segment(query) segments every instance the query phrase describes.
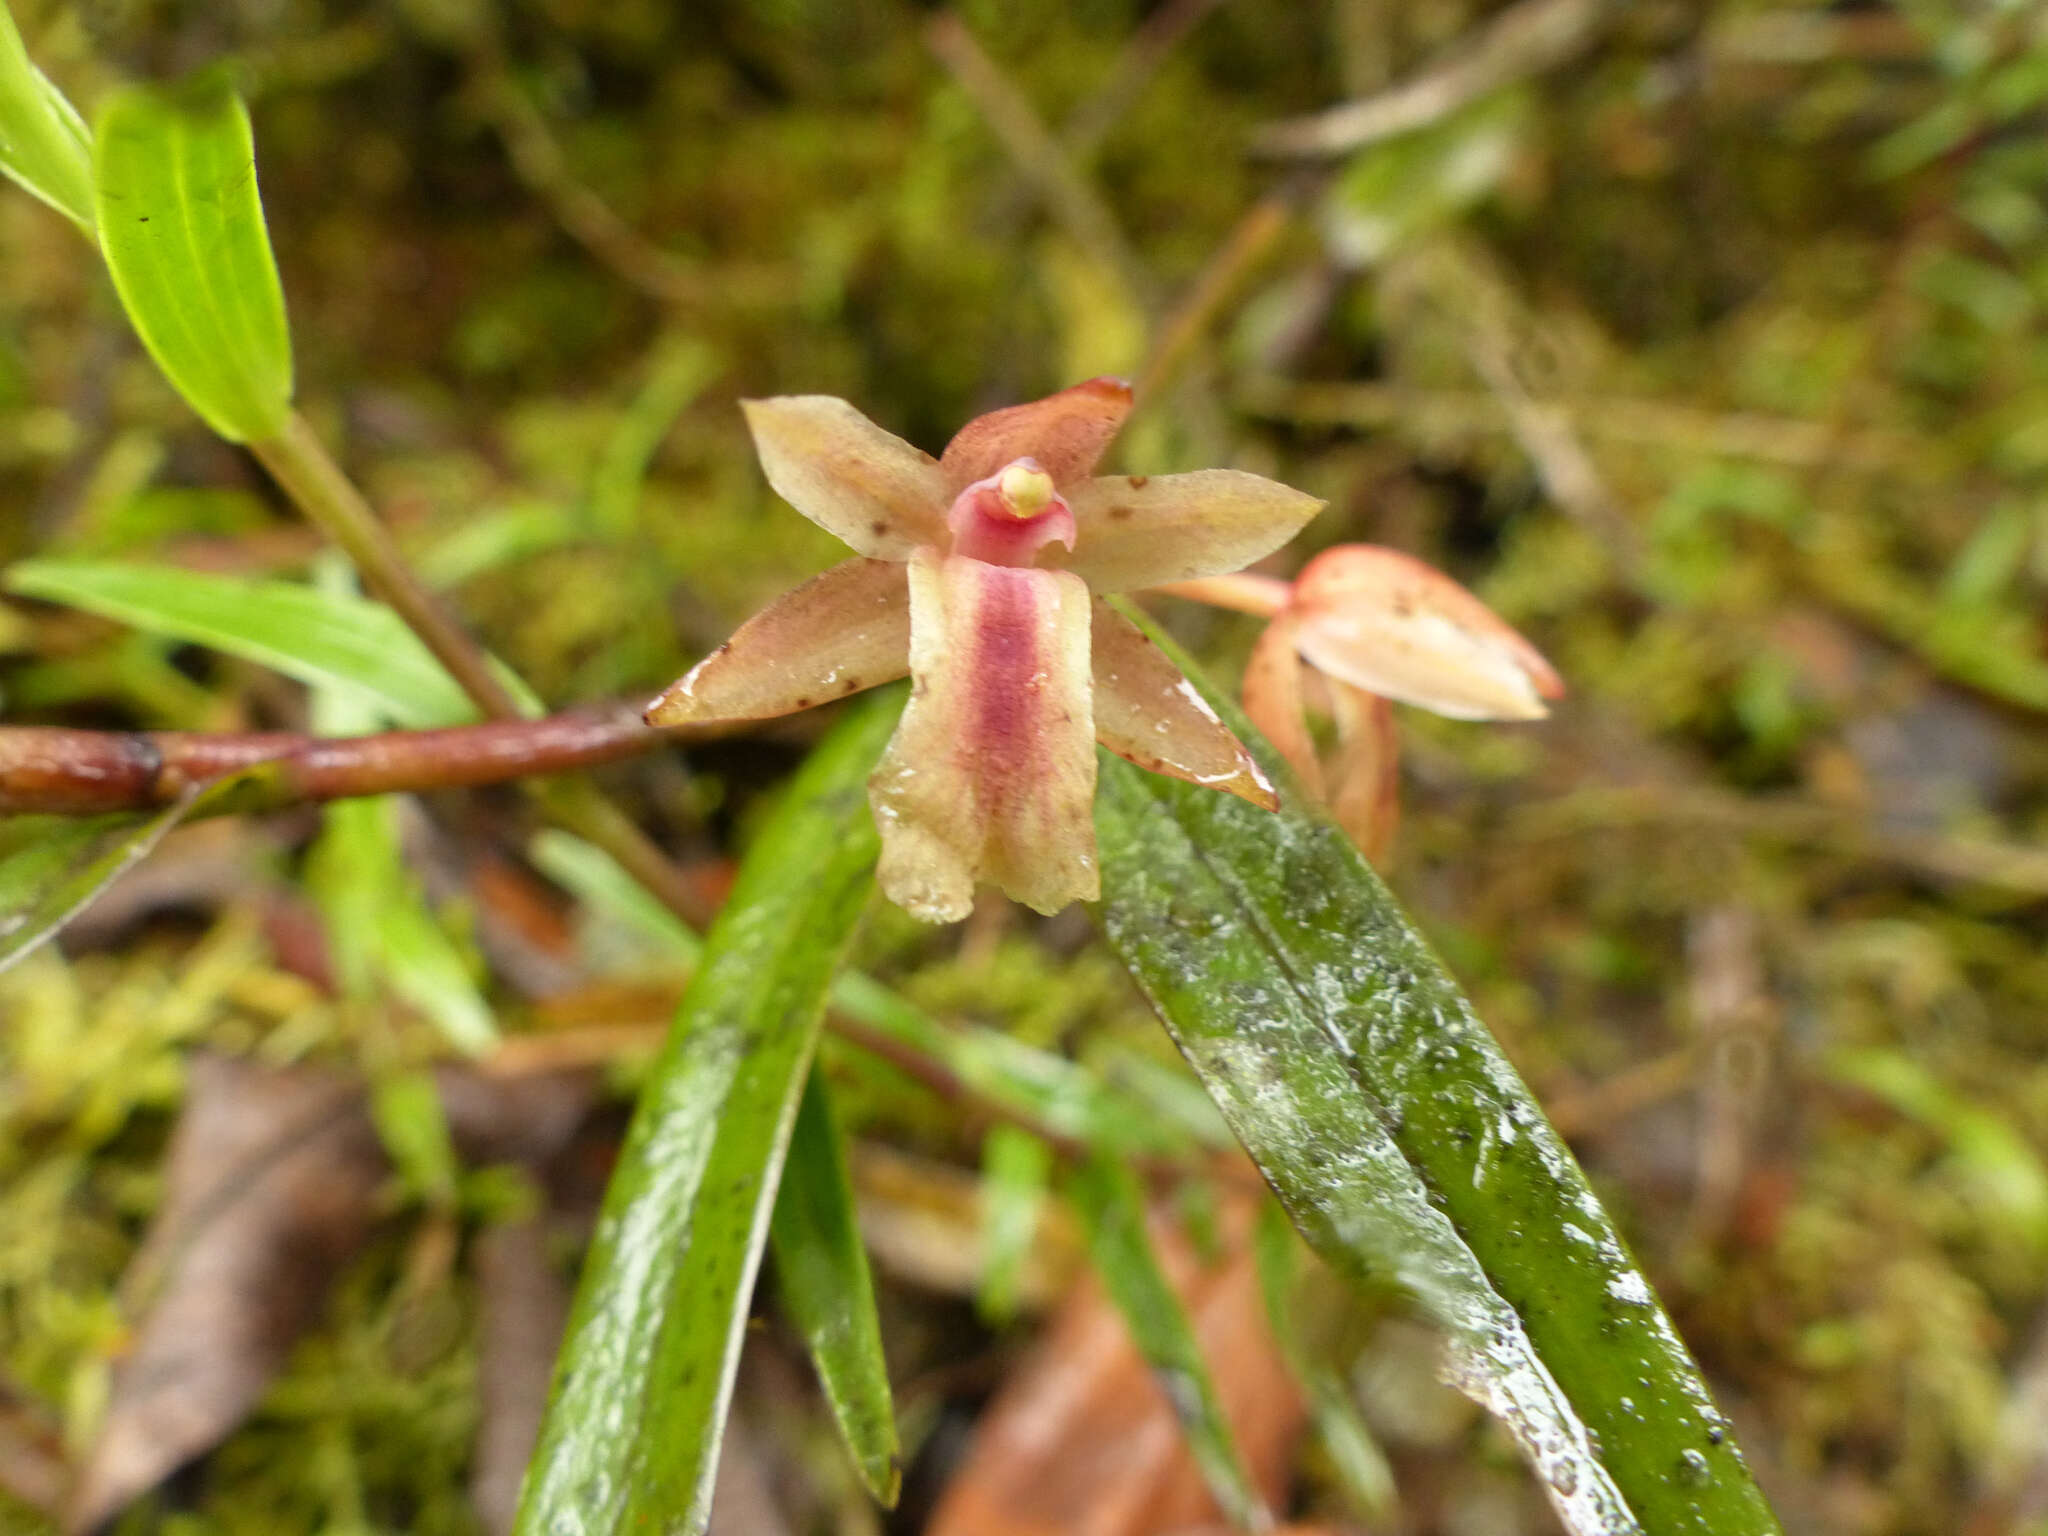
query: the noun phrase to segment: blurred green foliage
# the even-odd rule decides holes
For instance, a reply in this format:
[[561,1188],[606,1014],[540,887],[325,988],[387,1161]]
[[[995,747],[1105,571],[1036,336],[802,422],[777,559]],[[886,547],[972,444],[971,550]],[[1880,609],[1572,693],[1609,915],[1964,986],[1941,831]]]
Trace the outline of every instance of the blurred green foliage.
[[[1395,543],[1467,579],[1551,654],[1574,692],[1550,725],[1503,731],[1405,715],[1407,823],[1391,876],[1577,1147],[1723,1394],[1788,1525],[1874,1535],[1955,1529],[1976,1500],[1995,1514],[2042,1454],[2012,1406],[2042,1375],[2042,1159],[2048,1156],[2048,632],[2048,27],[2028,4],[1837,6],[1722,0],[1626,7],[1557,69],[1310,172],[1246,155],[1255,128],[1411,77],[1499,7],[1233,1],[1204,14],[1073,165],[1110,214],[1143,283],[1041,206],[976,96],[934,60],[917,11],[883,0],[527,0],[16,2],[30,57],[87,109],[123,80],[240,58],[295,340],[300,401],[485,641],[554,703],[654,690],[838,547],[766,491],[732,403],[740,393],[832,391],[929,448],[974,411],[1144,360],[1173,306],[1265,192],[1282,188],[1294,212],[1118,452],[1134,470],[1239,462],[1331,499],[1308,541]],[[0,1384],[75,1448],[89,1441],[122,1333],[114,1287],[148,1212],[186,1047],[416,1063],[440,1049],[430,1024],[335,1005],[280,964],[245,890],[0,975]],[[0,228],[0,558],[147,557],[252,579],[303,579],[316,551],[252,466],[190,416],[133,341],[71,224],[28,196],[5,196]],[[361,1262],[262,1409],[172,1512],[138,1511],[134,1531],[472,1529],[460,1482],[474,1419],[474,1340],[454,1325],[422,1353],[392,1343],[410,1296],[395,1238]],[[924,1007],[1076,1055],[1136,1094],[1178,1081],[1157,1030],[1078,920],[992,920],[958,941],[878,913],[862,961]],[[0,702],[10,718],[208,729],[303,723],[304,696],[248,663],[16,598],[0,609]],[[1441,1520],[1527,1498],[1493,1437],[1431,1395],[1396,1326],[1331,1326],[1394,1464],[1446,1462]],[[1159,10],[1125,0],[1023,8],[979,0],[958,14],[1047,123],[1091,112]],[[614,772],[619,792],[690,860],[728,855],[816,725]],[[981,1127],[901,1074],[834,1043],[835,1104],[853,1130],[976,1168]],[[510,802],[434,804],[435,819],[516,854],[529,831]],[[944,1358],[950,1323],[898,1301],[891,1361]],[[1250,645],[1248,622],[1174,610],[1185,638],[1226,665]],[[306,829],[276,827],[248,855],[299,881]],[[535,1011],[502,976],[493,999],[516,1034]]]

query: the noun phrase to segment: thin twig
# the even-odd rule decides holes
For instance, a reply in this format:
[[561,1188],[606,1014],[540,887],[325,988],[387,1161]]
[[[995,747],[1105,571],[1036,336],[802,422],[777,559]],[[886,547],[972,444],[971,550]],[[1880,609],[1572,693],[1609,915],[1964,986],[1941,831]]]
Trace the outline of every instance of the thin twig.
[[1141,308],[1149,308],[1153,284],[1110,209],[1084,177],[1026,97],[1000,69],[957,16],[943,12],[928,23],[928,47],[967,92],[1016,167],[1067,232],[1097,262],[1115,275]]
[[1197,343],[1215,325],[1226,306],[1261,262],[1271,253],[1292,220],[1293,200],[1283,193],[1271,193],[1261,198],[1246,212],[1158,329],[1157,339],[1133,389],[1139,408],[1159,396],[1180,372]]
[[1145,18],[1124,47],[1104,82],[1070,114],[1059,136],[1069,155],[1078,163],[1086,163],[1106,136],[1135,102],[1170,53],[1196,26],[1227,0],[1169,0]]
[[[346,551],[370,584],[443,663],[479,709],[494,720],[512,721],[524,718],[518,704],[494,671],[485,653],[410,571],[376,514],[328,454],[304,419],[294,412],[281,436],[249,445],[305,515]],[[641,883],[686,920],[701,924],[710,916],[703,897],[630,818],[587,781],[570,779],[532,788],[557,823],[610,853]]]
[[376,794],[473,787],[615,761],[653,750],[665,737],[642,724],[637,707],[620,706],[609,710],[574,711],[539,719],[339,738],[283,733],[114,732],[52,727],[0,727],[0,814],[92,815],[170,805],[197,784],[262,765],[268,770],[249,793],[223,808],[239,811]]
[[1588,830],[1633,830],[1686,825],[1825,849],[1847,856],[1880,859],[1944,879],[1953,879],[2034,896],[2048,896],[2048,849],[1987,839],[1875,828],[1855,813],[1802,800],[1749,798],[1711,789],[1645,785],[1587,789],[1519,809],[1509,823],[1508,836],[1519,841],[1581,836]]
[[[1579,396],[1552,400],[1582,436],[1603,441],[1701,452],[1799,467],[1821,466],[1887,474],[1907,469],[1938,447],[1903,431],[1867,430],[1841,435],[1827,422],[1743,410],[1713,411],[1647,397]],[[1247,414],[1305,425],[1374,428],[1405,426],[1424,434],[1443,432],[1512,434],[1512,426],[1497,395],[1490,391],[1431,388],[1380,382],[1300,382],[1265,375],[1242,382],[1234,401]]]
[[494,673],[484,653],[434,595],[410,571],[381,521],[328,453],[304,418],[294,411],[281,435],[248,445],[301,511],[347,554],[372,590],[396,611],[483,712],[496,719],[517,719],[523,714],[510,692]]
[[1525,0],[1498,15],[1450,59],[1381,93],[1316,114],[1272,125],[1255,136],[1252,146],[1260,153],[1277,156],[1337,157],[1379,141],[1433,125],[1495,89],[1529,78],[1570,59],[1587,46],[1614,8],[1605,0]]

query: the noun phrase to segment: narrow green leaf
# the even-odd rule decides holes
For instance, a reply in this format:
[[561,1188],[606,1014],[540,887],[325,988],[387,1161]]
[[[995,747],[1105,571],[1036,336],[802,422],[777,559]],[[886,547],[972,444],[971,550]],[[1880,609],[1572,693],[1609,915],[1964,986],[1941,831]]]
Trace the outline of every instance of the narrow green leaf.
[[468,722],[476,717],[474,708],[428,650],[387,606],[364,598],[282,581],[257,581],[163,567],[31,559],[8,569],[5,586],[14,593],[80,608],[155,634],[211,647],[269,667],[314,687],[333,687],[375,704],[406,728],[428,728]]
[[1165,1153],[1185,1149],[1191,1139],[1184,1126],[1137,1097],[1113,1089],[1088,1068],[1065,1057],[1032,1047],[996,1030],[941,1021],[878,982],[858,972],[845,972],[834,982],[832,1004],[843,1015],[941,1064],[975,1092],[1050,1132],[1096,1146]]
[[1167,1396],[1187,1438],[1189,1448],[1219,1506],[1234,1525],[1263,1529],[1271,1520],[1246,1473],[1186,1310],[1163,1272],[1147,1232],[1144,1193],[1135,1175],[1122,1163],[1097,1155],[1078,1168],[1070,1187],[1086,1228],[1092,1260],[1134,1341]]
[[1395,1526],[1398,1500],[1391,1467],[1360,1411],[1339,1369],[1326,1359],[1315,1357],[1305,1348],[1298,1329],[1294,1301],[1298,1239],[1280,1206],[1263,1201],[1253,1232],[1253,1249],[1269,1323],[1286,1364],[1305,1392],[1318,1437],[1339,1478],[1374,1527]]
[[713,1476],[751,1291],[804,1075],[813,1053],[828,986],[871,887],[877,845],[864,786],[901,709],[901,689],[891,689],[855,707],[808,760],[746,858],[639,1102],[588,1256],[548,1413],[515,1526],[518,1536],[640,1532],[701,1533],[708,1522]]
[[[1147,1095],[1119,1091],[1086,1066],[982,1026],[941,1021],[878,981],[859,972],[846,971],[833,978],[831,1006],[840,1015],[940,1065],[983,1098],[1054,1133],[1093,1145],[1170,1154],[1207,1138],[1208,1126],[1155,1106]],[[652,899],[608,854],[566,833],[550,830],[537,834],[528,851],[536,866],[608,922],[628,931],[682,967],[695,965],[703,942],[668,909]]]
[[[1311,811],[1285,768],[1261,741],[1254,745],[1286,800],[1278,815],[1102,757],[1097,811],[1104,893],[1098,915],[1105,931],[1310,1244],[1341,1276],[1400,1282],[1447,1331],[1453,1380],[1505,1421],[1573,1532],[1762,1533],[1778,1529],[1683,1345],[1572,1158],[1465,999],[1362,858],[1335,827]],[[1235,708],[1211,692],[1211,701],[1247,742],[1255,739]]]
[[[404,796],[384,795],[334,802],[323,809],[323,829],[308,861],[308,886],[322,910],[336,973],[346,994],[369,996],[380,983],[434,1024],[454,1049],[474,1056],[491,1048],[499,1038],[495,1019],[462,952],[428,906],[425,893],[404,859],[400,819]],[[377,703],[351,690],[323,684],[311,690],[311,728],[321,735],[360,735],[379,729],[384,713]],[[327,551],[314,564],[312,594],[341,603],[358,602],[353,571],[339,552]]]
[[380,983],[433,1023],[452,1048],[473,1056],[489,1050],[500,1038],[494,1016],[460,950],[434,916],[403,858],[398,817],[400,798],[388,795],[336,801],[324,808],[324,829],[309,858],[308,882],[323,912],[338,975],[349,993],[364,994]]
[[188,814],[200,793],[196,785],[175,803],[160,810],[93,817],[17,816],[0,820],[0,970],[5,970],[51,938],[123,873],[150,854],[166,834]]
[[1053,1163],[1052,1152],[1043,1139],[1013,1125],[997,1124],[985,1136],[982,1149],[981,1224],[983,1263],[976,1300],[982,1318],[999,1325],[1013,1321],[1018,1309],[1025,1267],[1037,1235]]
[[437,1210],[450,1211],[456,1206],[462,1173],[435,1077],[429,1070],[414,1069],[389,1072],[373,1083],[369,1108],[379,1139],[409,1194]]
[[622,541],[632,534],[636,511],[653,457],[681,414],[713,379],[719,368],[718,354],[694,336],[668,337],[657,345],[642,387],[624,411],[602,451],[592,477],[589,495],[590,516],[598,531],[608,539]]
[[853,1194],[840,1139],[820,1073],[813,1067],[799,1105],[771,1223],[771,1241],[781,1298],[807,1345],[844,1440],[872,1496],[893,1508],[901,1485],[900,1449],[871,1275],[856,1220]]
[[221,435],[237,443],[273,437],[286,425],[293,389],[291,350],[281,284],[263,222],[248,114],[224,70],[215,67],[175,87],[137,87],[115,92],[98,112],[93,146],[94,206],[102,251],[127,314],[159,366],[189,404]]
[[93,229],[91,140],[83,120],[70,103],[28,58],[22,39],[4,0],[0,0],[0,172],[77,223],[89,236]]
[[551,828],[536,833],[527,851],[535,867],[575,897],[593,914],[630,931],[660,954],[685,966],[695,966],[702,953],[702,940],[686,923],[630,876],[607,852],[572,834]]

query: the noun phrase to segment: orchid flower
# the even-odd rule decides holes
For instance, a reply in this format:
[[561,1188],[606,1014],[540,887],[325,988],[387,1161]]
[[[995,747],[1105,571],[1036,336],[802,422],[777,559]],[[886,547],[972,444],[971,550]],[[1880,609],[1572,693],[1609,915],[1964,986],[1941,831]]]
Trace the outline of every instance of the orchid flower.
[[[1344,544],[1312,558],[1292,583],[1246,574],[1176,584],[1177,594],[1262,615],[1272,620],[1255,646],[1242,683],[1244,710],[1370,859],[1385,855],[1398,817],[1395,726],[1389,700],[1411,704],[1460,720],[1540,719],[1565,685],[1541,654],[1467,589],[1420,560],[1386,547]],[[1336,750],[1327,766],[1318,758],[1307,717],[1310,696],[1319,690],[1336,727]]]
[[1270,810],[1278,801],[1251,756],[1164,654],[1098,595],[1235,571],[1288,541],[1322,505],[1314,497],[1236,470],[1093,478],[1092,471],[1131,408],[1131,389],[1120,380],[1098,379],[969,421],[936,459],[892,435],[836,397],[790,396],[742,402],[768,483],[799,511],[852,547],[857,555],[777,599],[648,706],[652,726],[776,717],[911,674],[913,695],[868,788],[882,843],[878,880],[888,898],[926,921],[965,917],[981,878],[1042,913],[1100,893],[1092,816],[1096,742],[1146,768],[1233,793]]

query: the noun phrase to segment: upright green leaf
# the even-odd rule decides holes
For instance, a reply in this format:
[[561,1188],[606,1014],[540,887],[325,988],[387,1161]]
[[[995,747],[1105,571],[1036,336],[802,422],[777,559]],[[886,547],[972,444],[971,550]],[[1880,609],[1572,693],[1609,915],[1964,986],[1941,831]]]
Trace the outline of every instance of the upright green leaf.
[[1107,1156],[1093,1156],[1075,1173],[1071,1189],[1087,1230],[1091,1257],[1134,1342],[1158,1380],[1181,1423],[1190,1451],[1219,1505],[1234,1525],[1264,1528],[1271,1520],[1247,1475],[1186,1310],[1164,1274],[1147,1231],[1143,1192],[1133,1172]]
[[813,1067],[799,1106],[771,1224],[771,1241],[782,1302],[804,1338],[843,1437],[873,1497],[893,1507],[901,1485],[900,1449],[870,1270],[856,1221],[853,1193],[836,1124],[820,1074]]
[[10,592],[77,607],[152,633],[211,647],[272,668],[311,686],[337,688],[375,705],[407,728],[429,728],[473,721],[476,710],[436,660],[390,608],[360,596],[325,592],[298,583],[252,580],[156,566],[32,559],[11,566],[4,579]]
[[[1331,823],[1309,810],[1283,763],[1256,744],[1287,803],[1278,815],[1102,756],[1096,817],[1103,865],[1102,926],[1309,1243],[1343,1276],[1398,1281],[1447,1330],[1452,1379],[1501,1418],[1520,1443],[1571,1531],[1744,1536],[1778,1530],[1695,1366],[1575,1162],[1468,1003],[1363,859]],[[1248,741],[1253,734],[1226,700],[1210,700]]]
[[334,802],[323,809],[324,828],[309,861],[308,880],[324,914],[338,974],[352,993],[380,983],[430,1021],[454,1049],[473,1056],[489,1049],[500,1038],[495,1018],[458,946],[436,919],[402,857],[398,818],[400,796],[382,795]]
[[981,1317],[1000,1326],[1013,1320],[1018,1310],[1026,1266],[1037,1238],[1053,1164],[1052,1151],[1043,1139],[1014,1125],[992,1125],[983,1140],[980,1205],[983,1260],[976,1301]]
[[0,0],[0,172],[76,222],[89,236],[93,228],[93,185],[90,136],[77,110],[28,58],[21,36],[4,0]]
[[871,887],[877,844],[864,782],[894,725],[902,694],[894,688],[857,706],[813,754],[746,858],[637,1107],[589,1253],[555,1387],[514,1530],[521,1535],[703,1532],[748,1302],[802,1085],[813,1053],[828,987]]
[[165,375],[215,431],[236,442],[276,437],[289,416],[293,387],[291,348],[281,285],[264,225],[248,114],[224,70],[215,67],[177,86],[129,88],[114,94],[98,112],[93,148],[94,206],[104,256],[128,316]]
[[1307,1397],[1315,1430],[1338,1477],[1374,1527],[1395,1525],[1398,1500],[1391,1467],[1360,1412],[1338,1364],[1312,1355],[1303,1343],[1294,1310],[1295,1262],[1300,1242],[1280,1207],[1265,1201],[1253,1230],[1253,1248],[1270,1326],[1283,1357]]

